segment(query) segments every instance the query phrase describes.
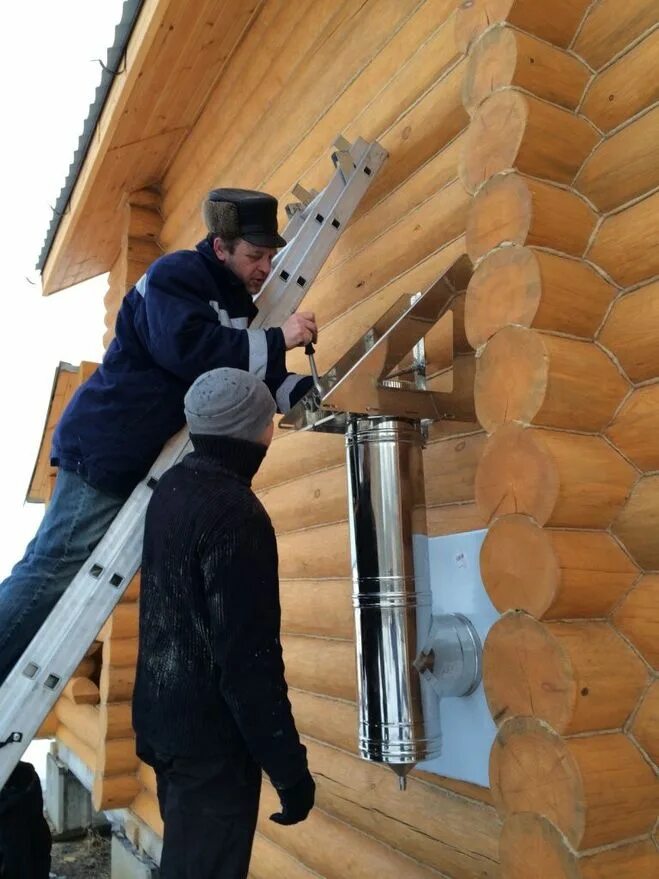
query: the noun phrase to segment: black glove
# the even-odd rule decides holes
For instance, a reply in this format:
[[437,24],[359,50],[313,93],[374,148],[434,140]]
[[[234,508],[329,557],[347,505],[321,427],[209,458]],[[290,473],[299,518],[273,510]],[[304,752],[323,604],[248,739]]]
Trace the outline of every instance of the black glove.
[[305,820],[314,805],[315,789],[315,784],[311,774],[307,771],[300,781],[288,788],[277,790],[283,811],[271,815],[270,820],[281,825],[292,825]]

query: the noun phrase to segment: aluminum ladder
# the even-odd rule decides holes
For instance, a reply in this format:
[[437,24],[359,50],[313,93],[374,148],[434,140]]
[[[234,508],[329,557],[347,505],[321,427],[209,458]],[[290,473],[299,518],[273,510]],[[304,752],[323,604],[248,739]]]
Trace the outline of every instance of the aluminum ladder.
[[[0,688],[0,790],[4,785],[32,739],[140,566],[145,513],[154,487],[163,473],[179,461],[192,447],[184,430],[168,441],[146,476],[136,487],[92,554],[82,567]],[[370,144],[359,138],[352,145],[339,136],[332,157],[335,170],[327,186],[317,195],[295,186],[293,193],[300,201],[287,209],[289,220],[283,235],[289,243],[275,256],[272,269],[256,302],[259,312],[251,327],[262,328],[281,325],[296,310],[387,156],[386,152],[376,141]]]

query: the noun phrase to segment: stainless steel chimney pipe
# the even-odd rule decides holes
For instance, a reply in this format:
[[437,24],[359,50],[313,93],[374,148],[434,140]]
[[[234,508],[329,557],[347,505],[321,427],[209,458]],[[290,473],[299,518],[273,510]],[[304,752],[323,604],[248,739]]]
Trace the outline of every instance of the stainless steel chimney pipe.
[[422,708],[421,679],[414,663],[420,644],[429,633],[417,630],[418,619],[429,621],[431,616],[431,594],[429,584],[415,581],[413,552],[414,536],[426,534],[422,453],[423,439],[419,424],[395,418],[373,418],[356,416],[349,419],[346,436],[354,610],[356,631],[359,720],[359,754],[366,759],[388,764],[396,773],[404,790],[406,775],[416,762],[438,756],[442,750],[439,725],[424,715]]
[[361,757],[388,765],[397,773],[403,790],[407,774],[417,762],[440,756],[442,743],[439,703],[442,697],[468,695],[480,681],[480,641],[469,621],[454,614],[433,618],[429,578],[422,559],[416,579],[414,559],[415,542],[425,550],[426,527],[422,451],[424,441],[421,423],[446,419],[475,421],[473,401],[426,389],[422,375],[423,359],[415,349],[411,368],[407,356],[449,309],[461,287],[454,284],[472,268],[468,260],[461,258],[420,295],[398,299],[336,362],[279,423],[282,428],[346,434],[346,438],[359,712],[358,744]]

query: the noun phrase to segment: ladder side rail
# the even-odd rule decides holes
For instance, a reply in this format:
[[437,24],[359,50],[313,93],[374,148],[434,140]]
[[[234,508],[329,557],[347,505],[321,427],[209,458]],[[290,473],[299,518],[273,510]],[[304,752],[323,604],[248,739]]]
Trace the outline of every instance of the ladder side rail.
[[[133,527],[142,527],[147,504],[151,493],[150,486],[156,481],[191,449],[186,429],[178,433],[167,442],[147,475],[136,487],[119,511],[103,537],[90,556],[81,567],[64,594],[53,609],[44,624],[48,623],[56,633],[68,624],[72,609],[77,606],[77,593],[80,589],[79,581],[84,581],[83,595],[92,594],[86,573],[96,564],[106,571],[114,557],[114,549],[117,544],[119,534],[126,535],[126,522],[133,523]],[[37,633],[17,665],[24,659],[42,666],[51,658],[55,649],[54,642],[38,640],[41,633]],[[0,690],[0,725],[4,716],[4,698],[6,687],[4,683]],[[121,584],[116,594],[115,605],[119,601],[128,583]],[[100,627],[105,620],[101,620]]]
[[[305,224],[314,225],[308,222],[323,210],[328,211],[328,205],[333,204],[340,195],[346,185],[350,183],[349,179],[352,175],[345,175],[338,160],[339,153],[333,153],[332,157],[335,165],[335,170],[326,187],[314,196],[308,204],[299,204],[298,209],[289,217],[286,227],[282,233],[288,244],[277,253],[273,259],[273,272],[288,255],[290,244],[301,232]],[[355,166],[360,162],[366,152],[370,150],[372,145],[367,144],[362,138],[358,138],[348,150],[343,149],[343,156]],[[263,301],[266,284],[257,298],[256,302]]]
[[[291,218],[283,234],[285,238],[289,233],[289,228],[295,228],[295,238],[274,257],[272,270],[255,302],[259,312],[251,326],[257,328],[265,325],[265,319],[276,320],[271,315],[272,310],[291,285],[291,278],[299,268],[315,237],[317,230],[327,223],[317,221],[316,216],[327,217],[340,194],[351,181],[346,181],[341,171],[337,168],[325,189],[308,205]],[[300,289],[300,302],[309,286],[305,284]],[[294,306],[291,313],[296,310]]]
[[[188,431],[182,431],[168,450],[167,456],[161,456],[147,478],[138,485],[120,511],[90,558],[85,562],[0,689],[0,741],[12,740],[13,745],[0,748],[0,790],[45,717],[59,698],[64,687],[83,658],[90,644],[118,603],[141,563],[142,541],[145,515],[154,481],[189,451]],[[79,637],[82,630],[87,637]]]
[[[286,272],[284,281],[287,285],[291,277],[295,278],[298,295],[284,298],[279,292],[277,283],[262,292],[256,302],[261,310],[261,302],[266,306],[253,323],[253,327],[280,325],[296,310],[349,221],[387,156],[386,151],[377,143],[363,145],[353,158],[355,166],[347,181],[340,166],[323,195],[322,202],[313,201],[307,210],[313,207],[298,235],[304,236],[305,249],[282,259],[277,265],[276,281],[282,281],[281,273]],[[316,219],[318,213],[324,218],[321,224]],[[302,278],[304,283],[298,283],[298,278]],[[338,227],[332,224],[338,222]]]

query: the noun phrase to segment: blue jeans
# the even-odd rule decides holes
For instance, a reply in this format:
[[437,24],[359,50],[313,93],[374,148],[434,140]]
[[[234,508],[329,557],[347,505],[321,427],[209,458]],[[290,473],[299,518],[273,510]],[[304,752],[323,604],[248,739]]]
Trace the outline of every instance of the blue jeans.
[[22,559],[14,567],[9,577],[0,584],[0,684],[5,679],[60,598],[75,575],[103,536],[122,505],[124,501],[98,491],[73,472],[58,470],[54,493],[35,536],[28,546]]

